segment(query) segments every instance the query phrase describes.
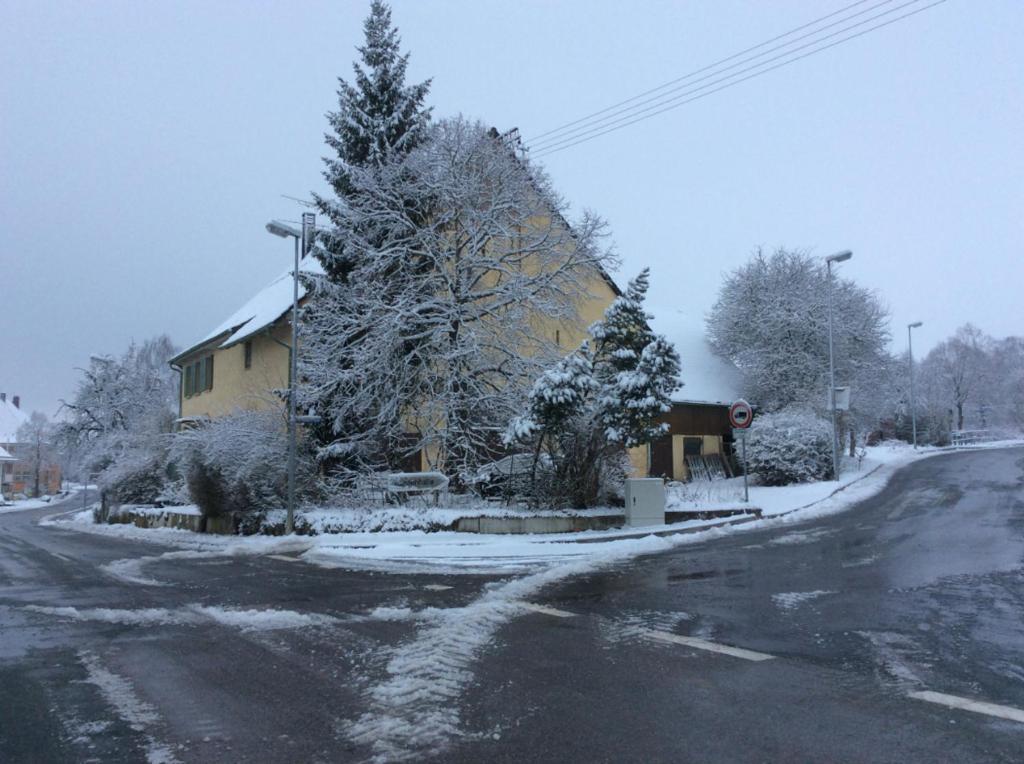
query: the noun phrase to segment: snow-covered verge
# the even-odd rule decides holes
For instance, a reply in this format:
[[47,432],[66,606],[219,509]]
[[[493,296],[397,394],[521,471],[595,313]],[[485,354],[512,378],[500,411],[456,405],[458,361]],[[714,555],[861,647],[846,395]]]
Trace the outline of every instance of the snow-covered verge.
[[[599,508],[584,510],[528,510],[491,503],[456,508],[414,506],[389,508],[371,507],[359,507],[345,508],[323,507],[302,508],[296,514],[296,528],[300,533],[323,534],[409,531],[434,531],[454,529],[459,520],[470,518],[553,517],[589,517],[621,515],[623,511],[612,508]],[[285,510],[267,512],[264,528],[284,526]]]
[[[888,441],[878,445],[866,448],[863,460],[845,457],[839,481],[822,481],[771,487],[755,485],[752,477],[749,489],[749,506],[760,508],[764,517],[773,517],[822,502],[835,492],[860,481],[883,467],[895,469],[919,459],[951,451],[932,447],[922,447],[915,451],[910,445],[899,441]],[[739,477],[726,480],[670,484],[667,491],[667,509],[672,510],[733,509],[748,506],[743,503],[743,478]],[[995,448],[1024,445],[1024,438],[988,443],[971,448]]]
[[[291,554],[311,563],[327,567],[458,573],[499,573],[522,572],[573,561],[596,560],[610,550],[623,550],[627,555],[668,548],[681,543],[692,543],[747,529],[762,529],[822,517],[845,509],[881,491],[893,473],[910,462],[945,452],[935,449],[917,451],[901,445],[885,445],[871,449],[860,468],[847,469],[842,480],[774,488],[751,487],[751,505],[764,509],[764,518],[726,526],[719,520],[696,520],[668,525],[558,534],[470,534],[445,531],[402,530],[385,533],[370,531],[299,536],[214,536],[167,528],[142,529],[129,525],[94,525],[90,510],[42,521],[46,524],[103,535],[162,543],[178,549],[221,555]],[[135,570],[121,572],[126,579],[141,583],[151,582]],[[732,498],[719,502],[720,506],[743,507],[742,503]],[[1009,441],[986,446],[1024,445],[1024,441]],[[684,508],[674,496],[669,509]],[[700,501],[700,508],[708,508],[712,502]],[[427,516],[449,510],[427,510]]]
[[0,503],[0,514],[40,508],[46,506],[59,497],[52,496],[44,496],[36,499],[20,499],[5,503]]

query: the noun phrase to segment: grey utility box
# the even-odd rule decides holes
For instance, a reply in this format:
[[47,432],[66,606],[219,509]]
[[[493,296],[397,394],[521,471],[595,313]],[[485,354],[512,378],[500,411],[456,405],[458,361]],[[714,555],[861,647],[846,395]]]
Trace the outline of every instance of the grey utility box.
[[644,478],[642,479],[626,479],[625,484],[625,517],[627,526],[640,526],[661,525],[665,524],[665,496],[664,481],[660,478]]

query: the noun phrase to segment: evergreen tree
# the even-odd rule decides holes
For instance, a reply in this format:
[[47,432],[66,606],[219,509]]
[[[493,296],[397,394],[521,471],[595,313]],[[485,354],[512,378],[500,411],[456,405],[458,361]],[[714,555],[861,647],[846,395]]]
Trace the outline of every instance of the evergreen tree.
[[637,367],[643,350],[655,337],[647,322],[651,317],[644,309],[643,304],[649,285],[649,268],[644,268],[628,285],[625,294],[617,298],[606,311],[602,320],[591,327],[591,333],[596,342],[596,352],[601,381],[606,382],[611,375],[624,371],[631,371]]
[[608,485],[623,478],[624,449],[646,444],[663,433],[667,427],[656,420],[670,409],[671,393],[679,387],[680,360],[673,346],[663,337],[651,331],[643,304],[648,286],[649,270],[644,269],[590,330],[598,350],[591,356],[586,345],[578,353],[563,359],[538,378],[530,394],[528,414],[511,420],[504,440],[531,445],[536,456],[545,445],[553,463],[553,480],[546,496],[540,496],[535,481],[533,501],[565,502],[577,507],[594,505]]
[[430,80],[412,85],[404,84],[410,54],[401,54],[398,29],[392,26],[390,7],[381,0],[373,0],[369,17],[364,22],[365,45],[358,47],[361,62],[353,62],[354,77],[352,85],[339,77],[339,109],[326,115],[333,132],[325,134],[325,142],[336,152],[334,157],[325,157],[324,176],[334,191],[337,199],[329,199],[313,194],[319,213],[331,221],[334,229],[320,234],[314,252],[333,281],[344,281],[353,265],[353,256],[345,246],[350,236],[344,211],[348,197],[357,192],[352,175],[357,168],[378,167],[398,155],[406,155],[424,139],[429,125],[430,111],[423,103],[430,86]]
[[629,284],[625,293],[607,309],[603,319],[590,329],[597,343],[596,374],[601,386],[598,404],[598,417],[609,440],[621,443],[628,448],[647,443],[664,432],[664,426],[653,422],[657,417],[669,410],[671,393],[678,387],[679,358],[670,342],[652,332],[647,321],[652,317],[642,307],[649,285],[649,269],[645,268]]

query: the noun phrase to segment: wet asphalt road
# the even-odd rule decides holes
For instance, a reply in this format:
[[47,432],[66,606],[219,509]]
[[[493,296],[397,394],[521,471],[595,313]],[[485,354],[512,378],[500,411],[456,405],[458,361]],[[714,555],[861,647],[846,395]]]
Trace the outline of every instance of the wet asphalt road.
[[[413,761],[652,761],[791,762],[1024,761],[1024,724],[924,702],[908,695],[925,689],[1024,709],[1024,449],[947,454],[919,462],[897,474],[883,493],[845,513],[809,523],[740,533],[562,581],[540,591],[532,600],[571,615],[529,613],[507,621],[486,645],[453,668],[473,674],[457,701],[463,731],[442,751],[413,751]],[[376,607],[451,608],[468,604],[496,577],[331,571],[271,557],[154,558],[144,572],[166,586],[143,586],[112,575],[102,567],[116,560],[162,555],[168,547],[88,535],[34,524],[60,507],[0,515],[0,762],[144,761],[168,754],[180,761],[362,761],[370,751],[347,738],[344,724],[366,710],[366,689],[385,673],[390,651],[417,638],[418,622],[351,619]],[[199,605],[284,609],[343,618],[335,627],[246,631],[213,622],[154,624],[71,620],[32,608],[180,609]],[[651,638],[650,630],[756,651],[773,657],[759,662]],[[142,717],[126,715],[97,684],[97,669],[144,706]]]

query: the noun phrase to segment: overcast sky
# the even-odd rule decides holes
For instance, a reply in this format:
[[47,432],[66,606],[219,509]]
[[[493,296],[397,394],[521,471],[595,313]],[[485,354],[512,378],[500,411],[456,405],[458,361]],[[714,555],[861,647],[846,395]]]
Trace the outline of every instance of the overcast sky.
[[[0,390],[22,396],[23,406],[53,414],[91,353],[121,353],[129,342],[167,331],[180,346],[196,340],[287,266],[291,245],[264,232],[268,218],[297,218],[301,208],[281,195],[304,197],[319,188],[325,112],[336,107],[336,76],[348,76],[369,2],[0,2],[0,315],[3,321]],[[896,350],[905,348],[905,324],[922,319],[914,347],[926,350],[968,320],[995,336],[1024,333],[1022,238],[1024,231],[1024,4],[1017,0],[951,1],[813,57],[541,160],[576,211],[589,206],[609,219],[623,263],[621,282],[647,264],[653,269],[652,302],[699,317],[711,306],[723,273],[740,265],[756,246],[806,248],[822,255],[845,248],[856,253],[842,273],[877,291],[892,309]],[[842,7],[850,1],[513,2],[396,0],[392,7],[416,79],[434,78],[429,100],[438,116],[463,113],[504,130],[518,125],[526,139],[682,75]]]

